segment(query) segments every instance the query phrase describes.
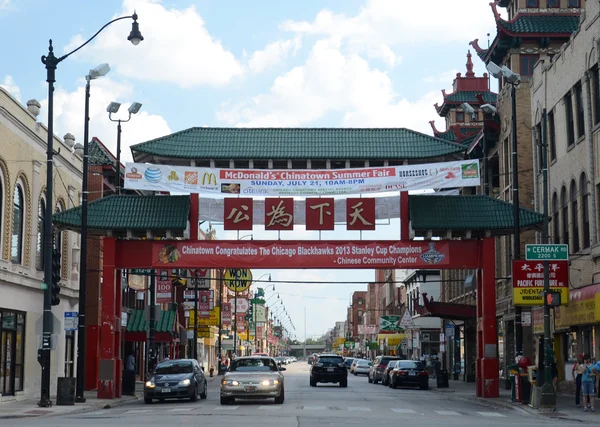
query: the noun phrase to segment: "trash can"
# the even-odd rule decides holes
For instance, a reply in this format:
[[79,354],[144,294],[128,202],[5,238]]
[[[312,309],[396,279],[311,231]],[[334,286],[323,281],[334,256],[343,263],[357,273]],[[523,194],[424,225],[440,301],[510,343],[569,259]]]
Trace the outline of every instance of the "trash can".
[[516,377],[519,375],[519,367],[516,363],[511,365],[507,365],[507,367],[509,378],[511,393],[511,402],[521,402],[520,397],[519,388],[519,383]]
[[437,386],[437,388],[449,388],[449,379],[448,370],[444,369],[440,370],[436,376]]
[[136,378],[135,371],[127,370],[122,371],[122,395],[127,395],[131,396],[135,395],[136,382]]
[[520,396],[521,398],[520,402],[524,404],[529,404],[530,400],[531,392],[531,384],[528,378],[528,374],[520,374],[519,377]]
[[75,395],[76,379],[73,377],[57,377],[57,390],[56,405],[74,405],[75,401]]

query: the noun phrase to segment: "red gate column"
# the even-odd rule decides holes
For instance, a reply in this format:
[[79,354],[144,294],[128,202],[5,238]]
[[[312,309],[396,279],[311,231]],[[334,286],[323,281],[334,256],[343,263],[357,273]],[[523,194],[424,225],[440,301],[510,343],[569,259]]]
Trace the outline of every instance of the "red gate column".
[[478,351],[476,368],[477,396],[488,398],[499,397],[499,363],[497,355],[497,322],[496,318],[495,243],[493,238],[486,238],[482,240],[480,274],[480,279],[477,284],[478,314],[478,340],[477,347]]
[[189,217],[190,223],[190,241],[197,241],[199,233],[199,195],[195,193],[190,194],[190,213]]
[[400,219],[401,239],[407,241],[411,238],[409,236],[410,222],[409,197],[408,191],[400,191]]
[[114,338],[115,360],[115,369],[116,373],[115,388],[115,398],[122,398],[122,353],[121,355],[122,347],[122,334],[121,329],[122,307],[122,269],[116,270],[115,293],[114,317],[115,331]]
[[101,288],[102,304],[101,312],[100,341],[100,354],[98,378],[98,389],[97,396],[101,399],[114,399],[116,396],[117,370],[115,354],[115,320],[116,296],[115,264],[116,258],[116,239],[107,237],[104,238],[103,259],[103,275]]

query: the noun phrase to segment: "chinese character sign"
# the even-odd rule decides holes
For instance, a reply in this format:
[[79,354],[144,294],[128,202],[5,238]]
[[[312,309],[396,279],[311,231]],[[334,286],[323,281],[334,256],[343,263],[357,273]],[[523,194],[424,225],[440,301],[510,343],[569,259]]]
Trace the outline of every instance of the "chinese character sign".
[[348,198],[346,201],[346,212],[347,230],[375,230],[375,198]]
[[232,317],[231,304],[229,303],[223,303],[221,304],[222,312],[221,321],[223,325],[231,325],[232,321]]
[[224,230],[252,230],[253,224],[253,200],[250,198],[224,198]]
[[335,211],[334,198],[307,198],[305,202],[306,210],[306,230],[334,230]]
[[293,230],[294,218],[294,202],[293,198],[265,198],[265,230]]
[[[544,305],[544,262],[538,261],[514,260],[512,265],[513,287],[513,300],[515,305]],[[561,304],[567,304],[569,295],[568,288],[569,284],[568,273],[569,268],[568,261],[550,261],[548,264],[549,271],[548,271],[550,291],[561,292]]]

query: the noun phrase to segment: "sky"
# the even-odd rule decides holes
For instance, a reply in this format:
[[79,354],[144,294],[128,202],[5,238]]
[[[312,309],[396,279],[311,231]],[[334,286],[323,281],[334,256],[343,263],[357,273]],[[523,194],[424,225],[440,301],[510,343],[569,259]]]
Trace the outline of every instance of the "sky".
[[[478,37],[481,46],[487,46],[488,34],[495,35],[495,24],[488,0],[428,0],[427,5],[403,0],[312,0],[292,1],[270,0],[111,0],[95,1],[65,0],[0,0],[0,35],[11,42],[3,44],[3,59],[0,63],[0,84],[22,103],[35,98],[43,105],[39,120],[46,124],[47,89],[46,72],[39,58],[48,53],[48,39],[52,38],[56,56],[71,52],[112,19],[137,12],[140,31],[145,39],[136,47],[127,41],[132,21],[121,20],[108,27],[88,45],[59,64],[56,75],[54,130],[61,137],[69,131],[82,143],[85,75],[99,64],[109,63],[111,72],[91,83],[90,132],[114,152],[116,145],[116,124],[110,121],[105,109],[111,101],[122,102],[121,112],[112,117],[127,119],[126,110],[133,101],[142,103],[142,110],[122,127],[122,161],[132,161],[128,146],[196,126],[229,127],[405,127],[432,135],[429,121],[434,119],[439,130],[445,128],[444,119],[438,116],[432,104],[442,103],[442,88],[450,92],[456,72],[464,73],[469,42]],[[366,283],[374,279],[374,270],[255,271],[254,277],[270,272],[273,281],[328,282],[361,282],[356,284],[275,283],[276,288],[296,329],[291,331],[299,338],[321,336],[339,320],[344,320],[352,291],[366,290]],[[399,234],[399,224],[392,221],[363,238],[386,239]],[[310,233],[298,228],[284,239],[311,238]],[[474,54],[475,73],[480,76],[486,69]],[[337,239],[359,238],[340,228]],[[221,238],[236,238],[232,234],[215,225]],[[264,238],[257,228],[253,239]]]

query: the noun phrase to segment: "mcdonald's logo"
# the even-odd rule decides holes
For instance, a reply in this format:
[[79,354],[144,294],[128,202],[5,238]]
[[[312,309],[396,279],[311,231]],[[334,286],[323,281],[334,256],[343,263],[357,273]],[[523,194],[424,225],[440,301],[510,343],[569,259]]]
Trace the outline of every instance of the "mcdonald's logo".
[[211,185],[211,184],[216,186],[217,185],[217,181],[216,176],[214,173],[210,173],[206,172],[205,174],[204,172],[201,183],[203,185],[205,185],[206,182],[206,184]]

